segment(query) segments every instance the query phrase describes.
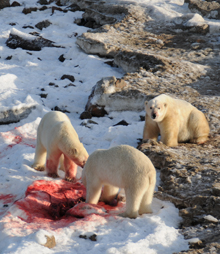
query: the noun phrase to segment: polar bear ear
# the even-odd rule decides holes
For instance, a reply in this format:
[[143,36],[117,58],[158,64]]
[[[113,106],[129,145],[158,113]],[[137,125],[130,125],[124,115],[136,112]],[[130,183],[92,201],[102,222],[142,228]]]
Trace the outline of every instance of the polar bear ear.
[[72,151],[72,152],[75,156],[77,153],[77,149],[73,148]]

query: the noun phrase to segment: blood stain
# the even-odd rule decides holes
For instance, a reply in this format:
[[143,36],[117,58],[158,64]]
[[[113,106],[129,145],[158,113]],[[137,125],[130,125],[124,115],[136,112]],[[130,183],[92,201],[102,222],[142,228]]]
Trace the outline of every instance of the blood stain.
[[[88,209],[85,208],[90,204],[84,204],[86,193],[86,189],[80,182],[72,183],[67,182],[63,180],[49,181],[42,180],[38,180],[28,187],[25,194],[25,198],[15,202],[15,206],[24,212],[18,217],[23,221],[30,224],[31,229],[34,225],[40,228],[51,228],[56,229],[67,226],[71,223],[81,220],[87,221],[92,220],[93,216],[100,216],[106,218],[110,216],[114,216],[118,214],[120,210],[124,208],[124,203],[120,203],[116,206],[112,207],[100,201],[97,206],[92,204],[95,208],[94,210],[100,210],[100,207],[106,211],[100,214],[96,214],[88,213]],[[67,211],[71,211],[76,206],[77,213],[72,213]],[[79,203],[79,206],[75,205]]]

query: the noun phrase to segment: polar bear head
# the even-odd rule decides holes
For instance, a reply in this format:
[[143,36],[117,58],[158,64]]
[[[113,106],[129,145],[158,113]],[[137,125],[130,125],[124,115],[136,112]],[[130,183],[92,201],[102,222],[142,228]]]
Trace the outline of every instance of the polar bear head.
[[87,152],[82,143],[80,143],[80,146],[76,148],[72,149],[72,154],[71,159],[79,166],[83,168],[89,156]]
[[156,122],[161,122],[164,118],[166,114],[168,105],[168,101],[169,97],[163,94],[156,97],[148,102],[146,100],[145,104],[145,108],[146,112],[151,119]]

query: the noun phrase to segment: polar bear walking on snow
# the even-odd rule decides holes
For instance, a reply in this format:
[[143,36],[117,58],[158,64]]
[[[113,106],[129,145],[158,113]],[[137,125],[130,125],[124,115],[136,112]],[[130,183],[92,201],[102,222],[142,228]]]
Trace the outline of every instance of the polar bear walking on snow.
[[102,200],[110,203],[117,194],[120,188],[124,188],[126,199],[126,211],[120,215],[124,217],[135,218],[140,214],[152,213],[151,205],[156,182],[156,171],[152,163],[148,157],[138,150],[128,145],[121,145],[119,146],[113,147],[107,150],[103,149],[97,150],[89,156],[82,173],[82,181],[86,188],[86,202],[92,204],[97,204],[99,200],[103,185]]
[[157,140],[159,133],[161,136],[161,140],[165,145],[173,147],[178,145],[178,142],[186,142],[188,141],[192,143],[202,144],[208,139],[209,131],[210,131],[209,126],[204,114],[192,105],[184,100],[179,99],[175,99],[167,95],[163,94],[156,97],[148,102],[145,102],[145,108],[146,112],[145,123],[143,134],[143,140],[148,139]]
[[37,143],[35,153],[34,164],[31,166],[35,169],[42,172],[45,168],[45,161],[46,163],[46,169],[48,176],[57,177],[57,170],[60,161],[62,167],[64,167],[65,175],[65,179],[69,181],[74,181],[77,171],[77,165],[83,167],[85,163],[88,158],[88,154],[82,143],[79,140],[78,136],[69,119],[66,114],[58,111],[53,111],[46,114],[42,119],[38,127],[37,134]]

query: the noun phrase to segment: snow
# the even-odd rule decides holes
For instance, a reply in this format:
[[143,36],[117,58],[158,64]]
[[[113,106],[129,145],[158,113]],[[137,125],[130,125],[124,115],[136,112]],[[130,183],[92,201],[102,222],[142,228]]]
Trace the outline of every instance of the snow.
[[207,221],[216,222],[214,223],[218,222],[218,219],[212,216],[213,215],[208,215],[203,217],[205,218],[203,219],[209,220]]
[[[25,16],[22,12],[23,8],[39,6],[36,0],[21,0],[22,7],[6,8],[0,11],[1,18],[0,29],[0,112],[10,109],[18,109],[24,106],[28,107],[35,106],[30,115],[16,124],[0,125],[0,248],[0,253],[33,253],[112,253],[159,253],[168,254],[188,249],[188,241],[179,233],[178,229],[181,219],[178,214],[178,209],[168,202],[164,202],[154,198],[153,203],[153,214],[143,215],[134,220],[117,216],[113,213],[105,216],[105,209],[88,207],[88,212],[85,218],[79,219],[64,226],[50,227],[45,228],[44,224],[26,222],[28,215],[16,205],[16,201],[25,200],[27,188],[38,180],[51,181],[55,183],[62,183],[63,172],[59,171],[60,179],[56,180],[47,177],[44,172],[38,172],[30,167],[33,162],[36,141],[37,129],[42,116],[56,106],[62,109],[69,111],[68,115],[81,140],[89,154],[100,148],[106,149],[119,144],[126,144],[136,147],[138,139],[142,138],[144,123],[139,120],[140,115],[144,115],[144,112],[117,112],[113,111],[108,115],[102,118],[92,118],[93,122],[86,120],[80,120],[79,115],[83,112],[89,95],[95,83],[104,77],[114,76],[120,78],[124,74],[121,69],[113,68],[104,63],[106,59],[86,54],[79,49],[75,43],[76,36],[86,32],[88,28],[75,25],[74,20],[81,17],[83,13],[78,11],[65,13],[57,11],[51,16],[51,9],[33,12]],[[136,5],[140,5],[150,12],[153,18],[171,22],[197,24],[204,22],[211,25],[211,32],[218,32],[220,25],[219,21],[211,21],[204,19],[198,14],[191,14],[183,0],[166,1],[162,0],[136,0]],[[5,43],[11,32],[19,35],[26,39],[34,39],[29,33],[34,31],[30,28],[23,28],[24,25],[29,25],[34,27],[37,23],[47,19],[53,24],[42,30],[34,29],[43,37],[52,41],[65,48],[44,48],[40,51],[28,51],[20,48],[14,49],[8,48]],[[47,237],[55,236],[56,246],[51,249],[43,246],[47,242]],[[66,79],[60,80],[63,73],[75,76],[74,86],[67,86],[71,82]],[[128,122],[129,126],[112,126],[122,120]],[[88,238],[93,234],[97,234],[97,241],[92,241]],[[58,59],[62,53],[66,60],[61,63]],[[39,97],[41,93],[47,94],[46,98]],[[78,168],[78,179],[83,169]],[[88,239],[80,238],[79,235],[86,235]],[[50,82],[55,83],[57,86],[49,86]],[[15,23],[15,28],[8,24]],[[8,56],[12,56],[11,60],[7,60]],[[157,177],[159,185],[159,171]]]

